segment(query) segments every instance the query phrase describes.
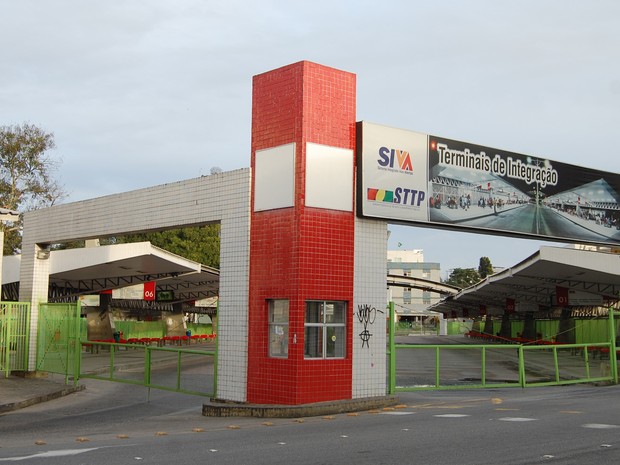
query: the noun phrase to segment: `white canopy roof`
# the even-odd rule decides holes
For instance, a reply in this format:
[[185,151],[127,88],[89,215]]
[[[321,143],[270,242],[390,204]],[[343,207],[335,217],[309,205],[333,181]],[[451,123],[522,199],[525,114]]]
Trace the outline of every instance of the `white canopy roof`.
[[[175,301],[193,300],[217,295],[219,287],[219,271],[171,253],[152,245],[148,242],[133,243],[52,251],[49,256],[50,264],[50,287],[65,291],[64,295],[80,295],[99,292],[149,281],[156,281],[157,290],[175,290]],[[3,256],[2,285],[19,282],[20,256]]]
[[569,288],[569,305],[605,305],[620,300],[620,255],[616,254],[570,248],[548,247],[541,247],[539,251],[516,265],[488,277],[479,283],[444,299],[429,309],[445,313],[455,311],[461,315],[464,308],[475,313],[480,309],[480,305],[485,305],[488,313],[503,313],[507,299],[515,299],[516,311],[537,311],[540,306],[556,306],[556,295],[557,287]]

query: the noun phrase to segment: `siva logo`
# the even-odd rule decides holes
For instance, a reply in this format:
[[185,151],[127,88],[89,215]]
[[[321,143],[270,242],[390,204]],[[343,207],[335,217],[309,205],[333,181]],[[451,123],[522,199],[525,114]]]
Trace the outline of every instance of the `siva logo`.
[[391,149],[387,147],[381,147],[378,152],[379,158],[377,161],[380,166],[389,169],[397,169],[403,171],[413,172],[412,162],[410,153],[406,151],[397,149]]

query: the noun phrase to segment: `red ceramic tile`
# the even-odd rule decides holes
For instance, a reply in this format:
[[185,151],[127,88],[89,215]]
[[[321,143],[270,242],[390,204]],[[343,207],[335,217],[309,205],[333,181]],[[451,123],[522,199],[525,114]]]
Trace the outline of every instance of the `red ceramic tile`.
[[[354,213],[304,207],[305,177],[305,144],[309,142],[354,149],[355,139],[355,75],[308,62],[300,62],[255,77],[253,82],[252,125],[252,167],[255,151],[292,142],[296,142],[295,207],[252,213],[251,231],[248,360],[248,401],[257,403],[296,404],[351,398],[352,374],[352,318],[354,243]],[[315,299],[348,301],[346,358],[337,360],[305,360],[303,346],[305,301]],[[297,334],[297,344],[289,343],[288,359],[268,358],[267,299],[289,298],[289,335]]]

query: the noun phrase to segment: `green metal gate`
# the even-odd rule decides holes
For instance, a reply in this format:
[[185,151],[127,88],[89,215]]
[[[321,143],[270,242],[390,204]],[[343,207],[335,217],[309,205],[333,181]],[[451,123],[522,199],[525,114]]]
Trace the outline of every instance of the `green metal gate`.
[[[76,386],[81,378],[90,378],[142,385],[146,387],[213,397],[216,391],[217,367],[217,345],[215,351],[196,350],[171,347],[154,347],[133,341],[132,343],[122,343],[98,341],[81,341],[81,311],[79,303],[43,303],[39,305],[36,370],[51,373],[63,375],[67,385],[70,378]],[[213,360],[213,374],[206,378],[211,381],[212,390],[208,388],[194,372],[184,373],[183,368],[195,366],[198,359],[202,364],[206,356]],[[176,382],[163,381],[154,374],[153,366],[155,363],[176,364]]]
[[[387,352],[388,358],[388,393],[435,389],[493,388],[502,387],[528,387],[600,382],[618,384],[618,370],[615,317],[620,316],[619,312],[610,306],[608,316],[608,342],[569,344],[500,344],[496,343],[484,344],[396,344],[394,337],[394,305],[390,303],[389,335]],[[488,368],[492,365],[503,367],[507,365],[519,369],[511,373],[513,377],[489,379],[487,375]],[[416,350],[415,366],[397,367],[397,350]],[[468,354],[467,358],[454,355],[459,352]],[[398,374],[403,384],[396,386]],[[610,358],[601,363],[604,354]],[[597,368],[599,364],[600,373],[595,373]],[[599,360],[594,360],[601,353]]]
[[18,302],[0,302],[0,373],[4,372],[4,376],[8,377],[11,371],[27,371],[29,338],[30,314],[30,304]]
[[81,348],[79,339],[80,333],[80,307],[79,303],[43,303],[39,306],[36,370],[64,375],[66,384],[70,376],[73,377],[74,383],[77,383],[79,372],[79,352]]

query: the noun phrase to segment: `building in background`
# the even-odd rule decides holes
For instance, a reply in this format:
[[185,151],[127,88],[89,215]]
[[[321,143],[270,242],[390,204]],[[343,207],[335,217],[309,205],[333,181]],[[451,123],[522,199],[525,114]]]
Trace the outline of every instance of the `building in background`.
[[[390,286],[390,298],[394,303],[396,315],[399,321],[422,322],[427,318],[436,314],[427,310],[429,306],[438,302],[441,298],[440,294],[410,287],[404,287]],[[387,250],[387,265],[388,275],[403,276],[431,281],[440,282],[440,263],[424,262],[423,249],[403,250]]]

